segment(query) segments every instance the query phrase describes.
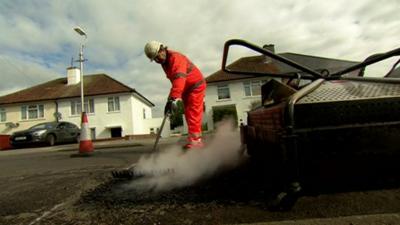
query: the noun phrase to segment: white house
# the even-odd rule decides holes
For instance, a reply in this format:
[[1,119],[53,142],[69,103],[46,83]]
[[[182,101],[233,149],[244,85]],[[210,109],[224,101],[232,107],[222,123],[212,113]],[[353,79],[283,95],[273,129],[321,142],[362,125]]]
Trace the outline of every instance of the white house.
[[[258,56],[244,57],[239,59],[228,66],[229,69],[239,71],[256,72],[266,74],[263,76],[257,76],[241,74],[230,74],[220,70],[212,74],[206,78],[207,86],[205,101],[205,118],[209,130],[213,130],[215,122],[213,118],[216,111],[227,109],[235,111],[237,116],[237,124],[243,123],[246,124],[247,120],[247,112],[261,101],[261,85],[273,77],[274,74],[289,74],[302,73],[299,70],[263,55]],[[327,70],[332,73],[343,69],[358,63],[358,62],[326,58],[299,54],[291,53],[280,53],[278,55],[317,71]],[[272,52],[276,52],[274,45],[264,45],[264,48]],[[272,78],[281,81],[281,78]]]
[[[121,137],[133,135],[145,135],[153,133],[160,126],[154,120],[161,122],[161,120],[152,118],[152,107],[155,105],[134,89],[127,86],[105,74],[84,75],[84,96],[85,102],[84,107],[87,112],[92,139],[101,139],[115,137]],[[80,72],[78,68],[72,67],[67,69],[67,77],[57,79],[7,95],[0,97],[0,134],[10,134],[13,132],[29,128],[37,123],[55,121],[68,121],[80,126],[81,122]]]
[[246,124],[247,118],[247,113],[251,108],[252,104],[257,104],[258,101],[260,101],[260,88],[262,83],[270,78],[265,77],[263,78],[252,78],[230,81],[223,81],[215,83],[208,83],[207,92],[206,90],[205,106],[206,110],[205,114],[205,118],[207,121],[207,127],[212,130],[214,127],[213,115],[214,111],[220,108],[231,107],[236,111],[238,122],[238,124],[242,122]]

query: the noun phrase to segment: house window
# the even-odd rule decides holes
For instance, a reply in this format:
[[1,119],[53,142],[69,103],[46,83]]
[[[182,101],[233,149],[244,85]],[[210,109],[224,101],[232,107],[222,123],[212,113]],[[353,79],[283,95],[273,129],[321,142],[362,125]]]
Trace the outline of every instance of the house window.
[[265,82],[266,81],[262,81],[258,80],[260,81],[248,81],[243,83],[244,87],[244,90],[245,96],[257,96],[261,95],[261,87]]
[[146,111],[144,107],[143,110],[143,119],[146,119]]
[[90,132],[91,140],[96,140],[96,128],[90,128]]
[[[80,115],[81,113],[81,101],[79,100],[74,100],[76,101],[71,101],[71,115]],[[85,112],[90,113],[94,113],[94,100],[92,99],[86,99],[84,104],[84,108]]]
[[5,122],[6,120],[6,112],[5,108],[0,108],[0,122]]
[[219,100],[224,99],[230,99],[230,93],[229,86],[227,85],[218,85],[217,88],[218,94],[218,98]]
[[42,105],[30,105],[26,106],[26,105],[21,107],[21,119],[24,120],[33,119],[44,118],[44,106]]
[[108,112],[111,112],[120,111],[120,106],[119,97],[109,97],[108,100]]

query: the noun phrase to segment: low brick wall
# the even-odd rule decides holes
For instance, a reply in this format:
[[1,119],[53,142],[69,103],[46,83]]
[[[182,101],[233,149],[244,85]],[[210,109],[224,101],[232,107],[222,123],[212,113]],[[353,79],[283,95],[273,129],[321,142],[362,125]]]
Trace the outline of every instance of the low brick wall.
[[124,138],[127,140],[132,140],[143,139],[152,138],[156,138],[156,134],[144,134],[142,135],[126,135]]
[[13,147],[10,144],[10,135],[0,135],[0,150],[5,150],[10,149]]
[[123,137],[119,137],[109,138],[97,139],[91,141],[98,142],[106,141],[121,140],[136,140],[145,139],[156,138],[156,134],[145,134],[143,135],[127,135]]

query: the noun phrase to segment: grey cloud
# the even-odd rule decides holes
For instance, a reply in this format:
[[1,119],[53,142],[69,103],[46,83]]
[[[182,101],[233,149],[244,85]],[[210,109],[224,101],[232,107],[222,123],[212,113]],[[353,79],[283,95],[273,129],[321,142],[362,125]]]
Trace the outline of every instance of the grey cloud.
[[0,82],[0,96],[14,92],[46,81],[54,79],[59,78],[59,74],[54,73],[53,71],[38,64],[14,58],[8,57],[10,56],[0,55],[0,68],[2,68],[2,82]]
[[[143,45],[150,40],[164,41],[170,48],[181,51],[190,57],[206,76],[220,69],[223,45],[226,40],[233,38],[241,38],[260,45],[268,43],[275,44],[277,52],[290,52],[355,60],[362,60],[370,54],[389,50],[399,46],[398,38],[400,34],[398,28],[400,24],[398,17],[399,2],[395,0],[388,0],[383,4],[377,1],[369,0],[355,1],[350,4],[345,0],[339,0],[332,2],[323,2],[314,0],[294,1],[262,0],[246,1],[232,0],[210,1],[193,1],[189,3],[183,0],[169,1],[167,5],[164,0],[149,1],[145,0],[117,1],[94,0],[80,1],[19,1],[5,0],[0,2],[0,29],[8,35],[0,35],[0,51],[11,58],[20,59],[17,63],[24,67],[27,74],[33,73],[36,80],[26,81],[26,85],[40,81],[36,79],[43,72],[43,78],[53,79],[54,73],[63,76],[72,56],[77,57],[79,45],[84,40],[71,29],[78,24],[89,34],[85,44],[85,57],[90,60],[85,64],[85,73],[106,73],[136,89],[160,107],[164,101],[170,85],[159,65],[151,64],[143,54]],[[10,66],[7,73],[14,74],[19,73]],[[0,86],[0,92],[5,92],[6,86]]]

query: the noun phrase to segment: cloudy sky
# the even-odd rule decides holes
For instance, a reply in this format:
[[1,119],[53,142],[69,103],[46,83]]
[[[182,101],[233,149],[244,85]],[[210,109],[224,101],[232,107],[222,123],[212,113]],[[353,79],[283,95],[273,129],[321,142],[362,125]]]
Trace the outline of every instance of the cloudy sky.
[[89,35],[85,43],[85,74],[105,73],[135,89],[145,96],[157,106],[154,111],[157,116],[164,104],[170,85],[159,65],[148,61],[143,52],[144,44],[150,40],[158,40],[167,44],[169,48],[183,52],[201,69],[206,77],[220,68],[223,44],[226,40],[234,38],[244,39],[256,44],[274,44],[277,52],[290,52],[351,60],[363,60],[372,53],[384,52],[400,47],[400,0],[359,0],[355,1],[341,0],[329,1],[307,0],[201,0],[113,0],[0,0],[0,66],[1,72],[0,95],[4,95],[39,83],[66,76],[66,68],[70,66],[72,57],[78,58],[79,46],[83,38],[73,31],[74,26],[81,26]]

